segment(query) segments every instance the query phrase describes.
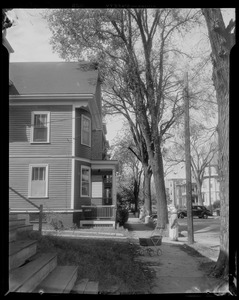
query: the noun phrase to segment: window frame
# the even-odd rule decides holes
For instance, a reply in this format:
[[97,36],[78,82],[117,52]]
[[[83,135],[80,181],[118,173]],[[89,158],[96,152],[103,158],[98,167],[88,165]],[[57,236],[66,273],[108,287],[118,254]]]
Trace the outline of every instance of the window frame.
[[[31,114],[31,135],[30,140],[31,144],[45,144],[50,143],[50,112],[48,111],[32,111]],[[34,121],[35,115],[47,115],[47,140],[45,141],[34,141],[34,128],[35,130]]]
[[[49,183],[48,185],[49,171],[49,164],[30,164],[29,167],[28,188],[28,198],[32,199],[36,199],[49,198],[48,194],[49,190],[48,192]],[[45,168],[45,179],[46,185],[45,190],[46,192],[44,196],[33,196],[31,195],[32,181],[32,176],[33,168],[41,168],[41,167]]]
[[[83,197],[91,197],[91,168],[87,166],[83,165],[81,165],[81,171],[80,175],[81,173],[80,186],[80,196]],[[83,183],[82,179],[83,179],[82,173],[83,169],[87,169],[89,172],[89,193],[88,195],[84,195],[82,192],[82,187],[83,187],[82,183]]]
[[[91,147],[91,119],[88,117],[84,115],[82,115],[81,122],[81,144],[86,146]],[[89,144],[84,143],[83,138],[83,125],[84,119],[88,121],[89,121],[89,128],[90,126],[89,135]]]

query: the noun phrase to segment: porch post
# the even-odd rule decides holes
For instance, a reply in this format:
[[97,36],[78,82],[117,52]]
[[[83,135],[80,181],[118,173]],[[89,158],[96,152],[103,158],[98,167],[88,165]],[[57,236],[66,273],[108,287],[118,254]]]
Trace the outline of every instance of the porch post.
[[112,199],[113,205],[117,206],[115,205],[117,204],[116,202],[116,174],[115,169],[112,169]]
[[115,223],[115,229],[117,226],[116,216],[117,204],[116,189],[116,175],[115,168],[113,168],[112,171],[112,201],[113,199],[112,203],[115,207],[114,208],[114,214],[113,212]]

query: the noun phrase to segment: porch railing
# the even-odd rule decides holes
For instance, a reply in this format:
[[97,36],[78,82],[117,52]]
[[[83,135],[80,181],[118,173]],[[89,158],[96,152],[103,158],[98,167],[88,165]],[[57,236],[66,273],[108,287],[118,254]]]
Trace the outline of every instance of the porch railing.
[[26,201],[39,210],[39,231],[41,235],[42,231],[42,226],[43,210],[43,205],[41,204],[38,206],[34,203],[22,195],[14,189],[11,187],[9,187],[9,189],[19,196]]
[[22,195],[14,189],[11,187],[9,187],[9,189],[33,206],[35,207],[35,209],[27,208],[9,208],[9,213],[26,214],[38,214],[39,224],[39,232],[42,233],[42,228],[43,220],[45,216],[45,214],[52,213],[69,213],[82,212],[82,209],[69,209],[65,208],[53,209],[44,209],[43,211],[43,205],[41,204],[38,206],[34,203]]
[[102,206],[103,205],[97,206],[84,206],[86,205],[82,206],[83,214],[85,219],[110,219],[115,217],[115,208],[117,208],[113,205],[107,206],[106,205]]

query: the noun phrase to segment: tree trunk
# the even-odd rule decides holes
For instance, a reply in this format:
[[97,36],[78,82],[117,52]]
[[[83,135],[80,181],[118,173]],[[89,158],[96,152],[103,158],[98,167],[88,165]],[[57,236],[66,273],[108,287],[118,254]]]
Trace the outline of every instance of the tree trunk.
[[139,189],[139,185],[137,181],[138,180],[134,180],[134,188],[133,192],[134,196],[135,208],[135,212],[138,212],[138,199]]
[[234,41],[234,36],[226,28],[219,8],[211,8],[209,9],[202,9],[207,25],[212,51],[213,74],[212,78],[215,86],[218,105],[218,130],[219,152],[219,167],[220,189],[221,214],[220,217],[221,224],[220,225],[220,251],[214,272],[214,276],[221,276],[225,277],[228,276],[229,270],[229,200],[229,57],[230,51],[235,42]]
[[198,189],[198,205],[203,205],[203,201],[201,189]]
[[202,183],[196,178],[195,177],[196,181],[197,189],[198,201],[198,205],[203,205],[202,189]]
[[153,159],[150,160],[151,162],[152,171],[154,179],[155,188],[157,199],[157,227],[161,228],[166,229],[166,225],[168,224],[168,218],[167,203],[165,186],[164,177],[164,173],[162,155],[160,150],[158,151],[154,151],[159,155],[154,155]]
[[144,173],[144,183],[143,192],[144,200],[144,204],[146,215],[150,215],[152,214],[152,210],[151,193],[151,181],[152,171],[151,171],[149,166],[147,165],[143,165]]

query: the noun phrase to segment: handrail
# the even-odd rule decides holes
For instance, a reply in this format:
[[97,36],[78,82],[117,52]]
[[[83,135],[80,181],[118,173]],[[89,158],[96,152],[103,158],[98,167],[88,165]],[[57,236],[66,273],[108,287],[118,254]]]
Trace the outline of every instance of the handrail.
[[39,210],[39,231],[41,235],[42,231],[42,225],[43,209],[43,205],[41,204],[40,203],[39,207],[34,203],[22,195],[14,189],[11,187],[8,188],[11,190],[26,201],[35,207]]
[[19,196],[25,200],[32,205],[38,209],[40,209],[40,207],[39,207],[34,203],[22,195],[14,189],[11,187],[8,188],[11,190]]

